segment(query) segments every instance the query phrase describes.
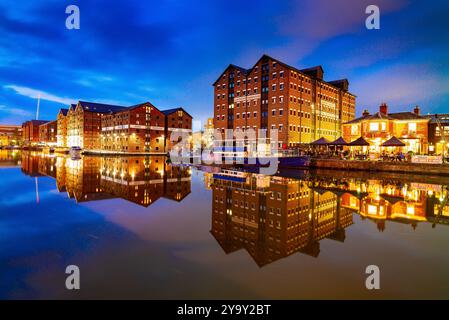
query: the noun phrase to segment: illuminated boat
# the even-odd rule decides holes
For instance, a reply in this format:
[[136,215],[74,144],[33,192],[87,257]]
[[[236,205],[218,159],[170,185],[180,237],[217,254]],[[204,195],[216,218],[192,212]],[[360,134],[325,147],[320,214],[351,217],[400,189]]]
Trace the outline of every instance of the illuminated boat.
[[79,147],[71,147],[69,150],[69,154],[72,159],[80,159],[81,157],[81,150],[83,150]]
[[248,172],[238,171],[234,170],[222,169],[219,173],[215,173],[213,174],[213,178],[218,179],[231,181],[238,182],[246,182],[246,180],[248,176]]

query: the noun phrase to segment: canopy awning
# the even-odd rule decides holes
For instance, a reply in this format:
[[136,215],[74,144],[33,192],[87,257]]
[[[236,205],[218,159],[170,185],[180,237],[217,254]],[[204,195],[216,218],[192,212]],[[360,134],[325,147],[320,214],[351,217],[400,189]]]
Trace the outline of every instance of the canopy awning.
[[310,143],[310,145],[329,145],[330,141],[323,137],[319,139]]
[[402,147],[407,146],[403,142],[394,136],[393,137],[386,141],[381,145],[384,147]]
[[339,138],[334,141],[329,143],[329,145],[336,146],[345,146],[349,144],[342,138],[344,137],[341,137]]
[[353,141],[348,144],[350,146],[370,146],[370,143],[366,141],[363,137],[359,137],[359,138]]

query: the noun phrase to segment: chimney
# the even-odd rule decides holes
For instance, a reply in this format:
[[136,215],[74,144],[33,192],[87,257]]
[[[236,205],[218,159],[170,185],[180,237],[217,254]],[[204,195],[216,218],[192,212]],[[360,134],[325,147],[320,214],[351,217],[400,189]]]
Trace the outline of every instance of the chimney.
[[379,108],[379,111],[382,113],[387,115],[388,113],[388,107],[386,103],[382,103]]
[[415,114],[419,116],[420,114],[420,107],[419,106],[415,106],[414,110],[413,111]]
[[366,109],[364,110],[362,116],[363,114],[363,117],[369,116],[370,113],[368,113],[370,112]]

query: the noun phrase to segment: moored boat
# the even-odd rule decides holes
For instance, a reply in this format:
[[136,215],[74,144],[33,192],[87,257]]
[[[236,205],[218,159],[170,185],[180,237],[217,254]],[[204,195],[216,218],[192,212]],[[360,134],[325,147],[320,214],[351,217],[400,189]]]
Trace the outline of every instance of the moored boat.
[[215,173],[213,174],[213,178],[218,179],[231,181],[240,182],[245,182],[248,176],[248,172],[225,169],[222,169],[219,173]]

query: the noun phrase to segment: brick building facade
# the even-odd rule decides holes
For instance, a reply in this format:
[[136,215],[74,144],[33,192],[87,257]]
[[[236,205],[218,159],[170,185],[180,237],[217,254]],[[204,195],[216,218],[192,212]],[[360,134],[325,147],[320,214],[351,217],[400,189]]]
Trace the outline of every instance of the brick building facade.
[[40,140],[40,133],[39,126],[43,124],[48,122],[49,121],[41,120],[31,120],[23,123],[22,126],[23,141],[25,145],[29,145],[38,144]]
[[278,129],[279,147],[285,148],[311,142],[321,137],[325,137],[331,140],[337,138],[341,135],[343,123],[353,119],[355,115],[355,96],[348,91],[349,82],[345,79],[327,82],[323,80],[324,71],[321,66],[299,70],[264,54],[251,69],[246,69],[230,64],[214,83],[214,127],[222,132],[226,129],[233,129],[239,131],[265,129]]
[[[178,132],[178,142],[182,136],[183,140],[192,134],[192,116],[188,113],[182,108],[175,108],[162,111],[165,116],[165,138],[164,140],[165,144],[165,148],[167,152],[171,150],[176,143],[176,139],[173,141],[172,132]],[[191,143],[188,140],[187,143]]]
[[101,149],[107,151],[130,152],[141,152],[164,153],[165,115],[150,103],[146,102],[138,105],[129,107],[113,113],[103,115],[101,119]]
[[89,150],[99,150],[101,146],[101,141],[100,137],[101,131],[101,117],[103,114],[107,114],[123,110],[126,108],[121,106],[103,104],[81,101],[79,101],[73,111],[71,108],[68,113],[67,128],[67,141],[68,147],[80,147]]
[[57,143],[57,120],[53,121],[51,121],[40,125],[39,128],[39,142],[42,144],[49,145],[49,146],[58,144]]

